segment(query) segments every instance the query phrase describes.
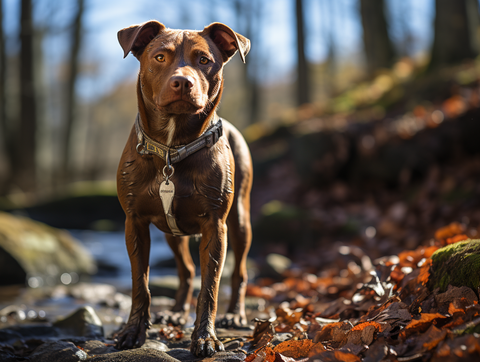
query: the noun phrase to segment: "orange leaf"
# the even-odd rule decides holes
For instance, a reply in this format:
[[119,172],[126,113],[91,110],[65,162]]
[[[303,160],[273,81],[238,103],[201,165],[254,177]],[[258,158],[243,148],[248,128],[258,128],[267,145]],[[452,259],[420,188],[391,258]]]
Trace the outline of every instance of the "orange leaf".
[[440,241],[445,239],[450,238],[456,235],[464,233],[464,229],[463,225],[457,222],[453,222],[447,226],[443,227],[439,229],[435,232],[435,239],[439,240]]
[[274,351],[288,357],[292,357],[297,359],[302,358],[308,357],[310,349],[314,346],[313,341],[309,339],[305,339],[303,340],[292,340],[283,342],[276,346],[273,350]]
[[351,329],[351,331],[362,330],[366,327],[369,326],[374,326],[377,331],[381,329],[381,325],[379,323],[372,321],[368,322],[361,323],[355,326]]
[[357,356],[353,354],[339,351],[335,351],[335,356],[339,361],[346,362],[357,362],[361,361],[360,357]]
[[450,347],[446,342],[439,347],[437,348],[436,353],[435,355],[438,357],[450,357],[451,355],[451,349]]
[[445,330],[441,330],[433,325],[424,333],[429,337],[429,341],[424,343],[423,346],[429,350],[433,349],[434,348],[443,340],[444,340],[447,335],[447,331]]
[[453,316],[454,313],[461,312],[463,315],[464,311],[463,309],[456,308],[453,303],[452,301],[449,305],[448,313]]
[[426,258],[430,258],[439,248],[438,246],[429,246],[424,249],[424,257]]
[[320,354],[321,353],[326,351],[326,349],[324,345],[320,342],[318,342],[313,344],[309,351],[309,357],[312,357]]
[[458,317],[452,321],[442,326],[444,327],[441,328],[446,329],[451,329],[455,327],[459,326],[465,323],[464,319],[462,317]]
[[467,240],[469,239],[467,235],[461,234],[460,234],[450,238],[445,239],[447,244],[453,244],[462,241]]
[[248,362],[274,362],[276,358],[275,352],[269,347],[265,347],[258,350],[254,352],[247,356],[247,358],[243,361]]
[[454,95],[443,102],[442,105],[443,110],[447,117],[452,118],[458,117],[460,115],[465,112],[467,106],[465,101],[464,98],[459,95]]
[[416,279],[416,282],[421,284],[425,286],[428,281],[430,276],[430,270],[431,259],[427,259],[430,261],[429,264],[427,261],[420,269],[419,274]]
[[436,319],[442,318],[446,318],[447,317],[439,313],[422,313],[420,319],[414,319],[404,328],[409,329],[417,327],[420,327],[426,324],[431,323]]

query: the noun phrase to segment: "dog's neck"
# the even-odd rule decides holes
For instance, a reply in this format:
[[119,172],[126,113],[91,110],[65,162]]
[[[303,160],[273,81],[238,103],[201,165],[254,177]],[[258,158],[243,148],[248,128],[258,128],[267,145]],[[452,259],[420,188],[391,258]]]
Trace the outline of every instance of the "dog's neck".
[[219,92],[215,99],[208,108],[197,114],[170,114],[163,112],[159,109],[151,102],[143,97],[140,87],[137,85],[138,109],[141,120],[141,126],[146,133],[155,141],[170,147],[188,144],[202,135],[217,119],[216,111],[222,94],[223,87],[221,87]]

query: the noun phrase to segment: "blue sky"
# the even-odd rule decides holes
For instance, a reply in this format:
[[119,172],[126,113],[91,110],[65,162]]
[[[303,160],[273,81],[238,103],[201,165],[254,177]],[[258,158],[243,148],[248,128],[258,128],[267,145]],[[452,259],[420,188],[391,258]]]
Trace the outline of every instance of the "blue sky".
[[[82,49],[82,58],[88,65],[88,74],[79,84],[78,92],[84,96],[106,92],[127,77],[134,77],[138,66],[136,59],[132,55],[122,60],[122,51],[117,41],[117,31],[124,27],[152,19],[156,19],[173,28],[185,27],[192,29],[201,29],[212,21],[223,22],[237,30],[237,20],[227,1],[214,0],[207,1],[176,0],[175,5],[165,0],[86,0],[85,27],[85,39]],[[307,56],[311,62],[321,62],[327,55],[327,35],[331,28],[339,56],[345,60],[360,55],[362,45],[361,41],[362,33],[357,11],[358,0],[305,0],[305,9],[307,25]],[[269,82],[279,81],[292,70],[296,60],[295,45],[294,0],[270,0],[261,2],[264,9],[260,36],[251,46],[261,51],[265,67],[263,75]],[[52,75],[63,60],[66,52],[66,27],[69,23],[76,2],[72,0],[53,1],[49,0],[35,0],[37,22],[55,29],[44,41],[43,50],[46,57],[46,67]],[[415,51],[428,48],[431,42],[433,18],[433,0],[388,0],[391,33],[395,37],[401,37],[401,21],[407,22],[411,33],[415,38]],[[18,47],[15,35],[18,28],[19,0],[5,0],[5,31],[10,35],[9,44],[10,51],[15,52]],[[407,14],[402,13],[405,9],[409,10]],[[212,1],[218,5],[212,7]]]

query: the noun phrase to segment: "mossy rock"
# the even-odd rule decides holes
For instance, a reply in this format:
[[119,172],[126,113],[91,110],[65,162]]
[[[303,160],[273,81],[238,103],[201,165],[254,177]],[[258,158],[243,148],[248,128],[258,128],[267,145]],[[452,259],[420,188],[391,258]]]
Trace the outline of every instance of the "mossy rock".
[[27,218],[0,212],[0,285],[17,284],[24,284],[28,278],[28,284],[33,287],[40,287],[46,284],[50,285],[59,282],[61,277],[65,273],[74,273],[78,276],[85,274],[90,275],[96,273],[96,265],[91,255],[80,242],[73,238],[67,231],[56,229],[44,224]]
[[460,287],[465,286],[469,287],[475,291],[477,291],[480,285],[480,239],[470,240],[455,243],[437,250],[432,256],[432,265],[430,269],[430,276],[428,285],[431,290],[438,288],[443,292],[447,290],[448,285]]

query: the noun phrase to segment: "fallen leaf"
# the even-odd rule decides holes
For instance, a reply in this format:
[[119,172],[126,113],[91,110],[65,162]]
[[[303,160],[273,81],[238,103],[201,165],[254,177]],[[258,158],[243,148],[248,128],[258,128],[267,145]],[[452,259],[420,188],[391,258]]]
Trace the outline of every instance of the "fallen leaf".
[[448,313],[453,316],[456,313],[460,313],[464,314],[464,310],[456,307],[455,306],[453,302],[452,302],[449,304]]
[[[349,353],[344,352],[336,350],[337,351],[327,351],[320,354],[312,357],[318,357],[319,360],[323,362],[336,362],[340,361],[345,362],[357,362],[361,361],[360,357],[356,356],[355,354]],[[310,358],[310,360],[316,360],[311,358]]]
[[274,362],[276,359],[276,355],[274,351],[269,347],[263,347],[248,355],[246,359],[243,361],[248,362]]
[[464,226],[461,224],[457,222],[452,222],[452,223],[446,226],[439,229],[435,232],[435,239],[441,241],[459,234],[462,234],[465,230]]
[[252,344],[254,349],[262,348],[270,342],[275,334],[275,330],[273,324],[273,320],[266,320],[254,319],[255,327],[253,333],[253,340]]
[[351,331],[362,330],[368,326],[372,326],[378,331],[380,330],[382,326],[378,323],[374,321],[370,321],[368,322],[360,323],[352,328]]
[[309,339],[302,340],[296,340],[286,341],[279,344],[272,350],[288,357],[292,357],[297,359],[302,358],[308,357],[310,350],[314,345],[313,341]]
[[425,332],[425,336],[427,336],[429,340],[428,341],[423,343],[423,347],[427,349],[427,350],[431,350],[437,346],[440,342],[444,340],[447,335],[447,331],[445,330],[441,330],[433,325]]
[[453,237],[449,238],[446,239],[446,243],[450,245],[458,242],[468,240],[469,238],[468,236],[464,234],[460,234]]

